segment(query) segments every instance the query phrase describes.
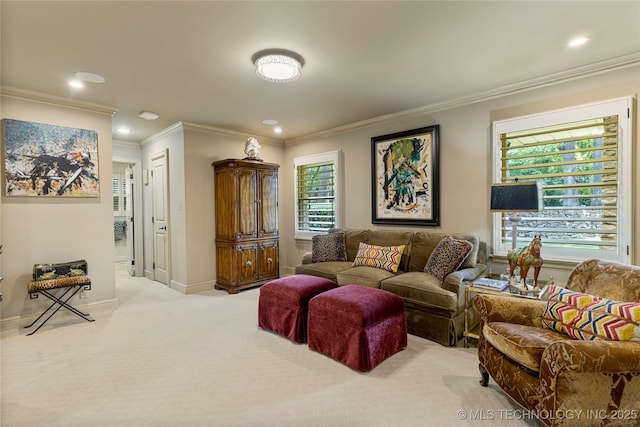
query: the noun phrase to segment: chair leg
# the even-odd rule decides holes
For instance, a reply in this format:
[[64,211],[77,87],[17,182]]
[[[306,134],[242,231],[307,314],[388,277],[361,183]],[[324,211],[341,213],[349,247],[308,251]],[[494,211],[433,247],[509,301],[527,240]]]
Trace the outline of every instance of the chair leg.
[[[24,328],[29,328],[33,326],[54,307],[57,305],[57,307],[36,329],[27,334],[27,336],[33,335],[36,332],[50,320],[61,308],[65,308],[80,317],[90,322],[95,320],[88,318],[89,314],[84,313],[76,309],[67,303],[68,301],[82,289],[81,285],[69,287],[58,297],[46,290],[38,291],[54,302],[35,320],[29,325]],[[63,300],[63,299],[70,291],[71,293]],[[38,297],[36,293],[34,297]]]
[[[49,307],[45,310],[30,324],[23,328],[29,328],[36,324],[39,320],[49,312],[56,304],[55,300]],[[74,289],[73,287],[68,287],[60,296],[58,299],[61,299],[65,297],[65,295]],[[39,291],[36,293],[29,294],[31,299],[37,299]],[[60,305],[52,314],[47,320],[61,308]],[[76,292],[72,293],[67,300],[71,298]]]
[[481,386],[486,387],[488,386],[489,380],[489,374],[488,372],[482,364],[479,364],[479,370],[481,375],[480,384]]

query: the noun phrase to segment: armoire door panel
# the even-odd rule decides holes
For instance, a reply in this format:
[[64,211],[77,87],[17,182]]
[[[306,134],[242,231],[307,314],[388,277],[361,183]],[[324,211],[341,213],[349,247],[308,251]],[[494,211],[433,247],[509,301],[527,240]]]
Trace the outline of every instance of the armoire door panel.
[[252,170],[238,169],[237,173],[238,179],[238,213],[238,239],[251,239],[257,237],[257,222],[256,207],[257,185],[256,172]]
[[260,203],[261,207],[260,216],[260,226],[259,237],[278,237],[278,171],[261,171],[260,178]]

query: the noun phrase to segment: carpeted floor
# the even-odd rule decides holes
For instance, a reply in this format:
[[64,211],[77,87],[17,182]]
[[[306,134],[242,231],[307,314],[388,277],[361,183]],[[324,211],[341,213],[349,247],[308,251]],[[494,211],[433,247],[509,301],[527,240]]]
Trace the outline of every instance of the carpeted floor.
[[57,316],[34,336],[26,337],[24,330],[4,330],[1,341],[1,426],[385,426],[536,426],[535,421],[523,419],[521,410],[493,384],[488,388],[480,387],[475,349],[450,348],[410,335],[408,347],[366,374],[356,372],[324,356],[257,327],[258,288],[235,295],[214,291],[186,296],[146,279],[129,277],[122,266],[117,266],[117,291],[120,307],[112,313],[92,313],[96,321],[90,324],[76,317]]

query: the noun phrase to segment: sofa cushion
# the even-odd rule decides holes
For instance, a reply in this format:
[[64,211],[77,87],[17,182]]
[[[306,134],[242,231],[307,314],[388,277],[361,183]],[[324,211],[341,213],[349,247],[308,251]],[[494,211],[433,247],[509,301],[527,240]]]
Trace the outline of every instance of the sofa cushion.
[[350,262],[354,260],[361,242],[368,242],[372,232],[370,230],[356,229],[333,229],[329,231],[332,233],[341,232],[345,234],[346,246],[347,258]]
[[295,267],[295,274],[306,274],[325,278],[330,280],[337,281],[337,274],[341,271],[346,270],[352,267],[352,263],[348,261],[336,261],[332,262],[313,263],[305,264],[300,264]]
[[473,246],[471,250],[459,269],[471,268],[475,267],[478,262],[478,258],[480,245],[480,240],[477,235],[463,234],[454,233],[450,235],[455,239],[469,241]]
[[324,235],[317,235],[312,237],[312,263],[332,261],[347,261],[346,246],[346,240],[344,232],[337,232]]
[[395,274],[387,270],[368,266],[358,266],[341,271],[336,275],[338,284],[342,286],[345,285],[355,284],[369,287],[380,288],[382,281],[395,276]]
[[[410,251],[410,260],[406,271],[423,271],[429,257],[442,239],[442,238],[449,234],[431,232],[416,232],[412,240]],[[460,269],[475,267],[478,261],[480,242],[479,237],[474,235],[458,233],[451,234],[451,236],[456,239],[469,241],[473,246],[467,257],[459,268]]]
[[406,246],[405,245],[384,247],[380,246],[371,245],[364,243],[360,243],[358,251],[353,263],[353,267],[360,266],[368,266],[387,270],[393,272],[397,272],[402,254]]
[[450,236],[445,236],[436,247],[429,258],[424,268],[424,272],[432,274],[442,283],[447,275],[457,270],[461,265],[473,247],[471,243],[465,240],[454,239]]
[[600,339],[622,341],[640,341],[640,303],[614,301],[597,296],[569,290],[551,284],[549,292],[547,307],[543,317],[543,327],[564,333],[575,339],[588,340]]
[[407,272],[384,280],[381,284],[381,288],[391,292],[399,296],[405,300],[423,306],[447,310],[456,313],[458,304],[458,296],[456,293],[443,289],[439,280],[433,275],[422,272]]
[[552,343],[559,341],[567,340],[566,336],[555,331],[534,326],[530,326],[503,322],[489,322],[484,325],[482,332],[485,339],[495,348],[510,359],[534,371],[539,372],[542,355],[545,349]]
[[377,229],[372,231],[370,236],[366,243],[378,246],[396,246],[405,245],[406,248],[401,257],[399,267],[400,270],[407,271],[409,260],[409,254],[411,250],[411,245],[413,238],[414,232],[410,231],[390,230]]

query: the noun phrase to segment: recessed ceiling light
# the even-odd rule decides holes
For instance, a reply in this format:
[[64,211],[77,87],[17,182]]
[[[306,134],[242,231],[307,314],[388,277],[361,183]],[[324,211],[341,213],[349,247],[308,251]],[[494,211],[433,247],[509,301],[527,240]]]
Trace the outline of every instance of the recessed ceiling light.
[[139,115],[140,118],[147,120],[155,120],[160,117],[159,116],[157,113],[146,111],[142,111]]
[[118,133],[123,134],[127,134],[131,133],[131,130],[126,128],[118,128],[117,131]]
[[86,82],[95,83],[103,83],[107,80],[102,76],[94,73],[89,72],[79,71],[74,74],[74,76],[78,79]]
[[263,124],[268,125],[276,125],[280,122],[278,120],[270,119],[266,119],[262,121]]
[[576,47],[581,46],[585,44],[589,41],[589,38],[581,36],[579,37],[573,38],[572,41],[571,39],[567,45],[567,46],[572,47]]
[[82,81],[74,79],[75,80],[71,80],[68,82],[69,86],[73,87],[74,88],[84,88],[84,85]]
[[272,130],[274,130],[274,132],[280,134],[278,133],[282,133],[282,128],[278,127],[276,127]]

